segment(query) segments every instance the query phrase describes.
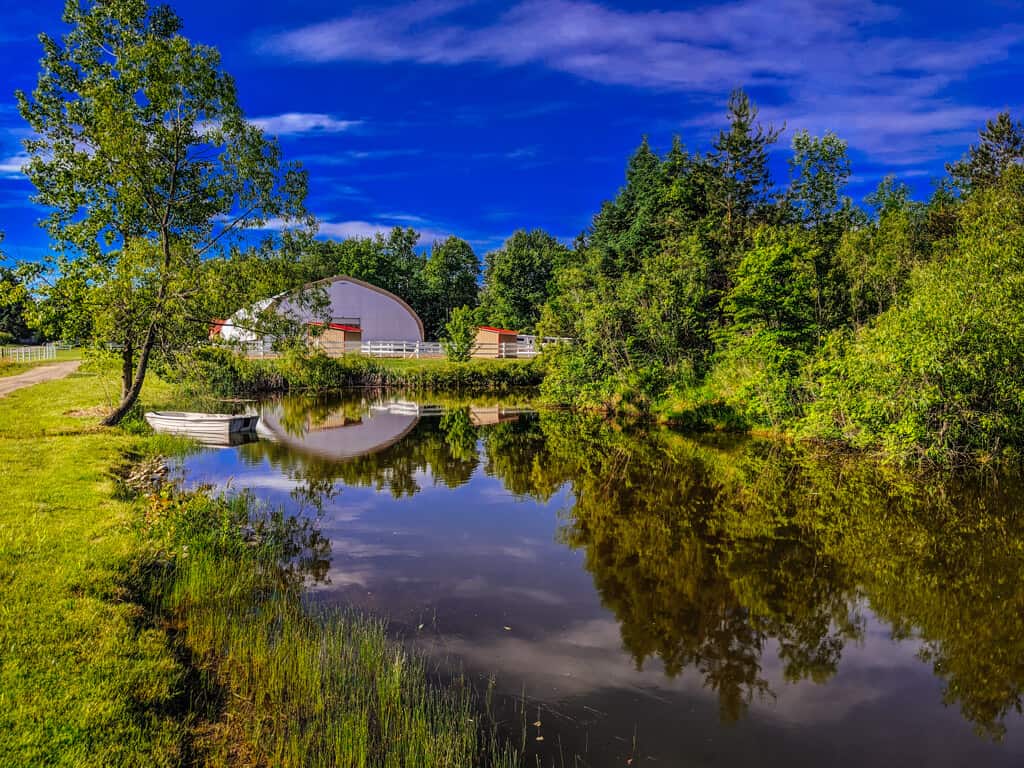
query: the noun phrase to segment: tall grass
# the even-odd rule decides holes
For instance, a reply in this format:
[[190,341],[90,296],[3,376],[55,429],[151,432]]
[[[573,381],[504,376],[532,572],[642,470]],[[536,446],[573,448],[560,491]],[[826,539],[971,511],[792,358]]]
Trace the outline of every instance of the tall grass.
[[351,612],[316,607],[303,597],[303,573],[324,554],[325,541],[306,523],[257,510],[251,497],[212,498],[203,493],[179,494],[165,492],[151,497],[145,521],[146,534],[159,546],[151,589],[158,612],[177,629],[178,637],[200,671],[205,689],[226,691],[218,721],[224,726],[201,745],[210,765],[228,765],[246,761],[275,766],[409,766],[518,766],[517,753],[503,745],[470,685],[461,679],[444,686],[432,682],[425,662],[388,637],[384,622]]
[[198,351],[167,374],[175,378],[187,391],[220,396],[247,395],[300,390],[324,391],[346,387],[398,387],[426,390],[497,390],[539,385],[544,374],[537,360],[474,360],[464,363],[435,360],[418,361],[377,359],[355,355],[333,358],[320,354],[306,356],[288,355],[273,359],[248,359],[229,350],[211,347]]

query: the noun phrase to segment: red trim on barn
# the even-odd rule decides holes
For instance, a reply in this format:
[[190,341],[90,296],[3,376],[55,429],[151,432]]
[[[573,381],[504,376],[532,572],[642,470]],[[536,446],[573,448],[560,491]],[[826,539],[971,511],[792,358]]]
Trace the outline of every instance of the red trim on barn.
[[209,330],[209,338],[213,339],[221,334],[224,326],[228,324],[226,320],[215,318],[211,322]]
[[500,334],[506,334],[517,335],[520,333],[515,330],[502,329],[488,326],[479,326],[478,329],[481,330],[499,333]]
[[[335,323],[329,323],[327,327],[332,330],[336,330],[348,332],[354,332],[361,333],[361,328],[354,326]],[[308,325],[322,327],[325,323],[318,321],[311,321],[306,324]]]

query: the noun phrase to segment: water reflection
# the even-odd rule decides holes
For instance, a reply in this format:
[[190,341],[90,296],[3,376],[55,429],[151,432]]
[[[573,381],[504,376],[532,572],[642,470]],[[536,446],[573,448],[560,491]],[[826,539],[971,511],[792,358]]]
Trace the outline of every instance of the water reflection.
[[[331,586],[319,595],[387,613],[427,646],[482,673],[495,672],[512,693],[523,686],[562,719],[559,737],[566,749],[585,751],[591,764],[622,765],[624,759],[644,756],[712,764],[755,758],[770,764],[914,760],[929,752],[933,764],[1016,763],[1024,756],[1019,716],[1024,682],[1024,528],[1018,483],[1003,478],[915,479],[863,462],[817,457],[779,445],[747,440],[695,440],[664,430],[627,430],[599,420],[488,403],[392,403],[365,398],[344,401],[288,400],[266,405],[263,416],[274,439],[188,460],[197,480],[233,477],[274,497],[271,479],[320,505],[322,531],[332,541]],[[981,735],[976,739],[949,717],[956,711]],[[694,745],[713,738],[716,748],[705,755]],[[717,731],[711,714],[733,730]]]

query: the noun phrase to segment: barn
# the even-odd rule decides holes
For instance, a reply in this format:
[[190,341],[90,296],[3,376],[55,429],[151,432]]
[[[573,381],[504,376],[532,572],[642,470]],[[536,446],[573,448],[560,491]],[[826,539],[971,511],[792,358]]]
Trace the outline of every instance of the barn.
[[322,313],[305,306],[299,297],[311,288],[323,290],[327,300],[328,312],[327,327],[323,333],[344,341],[394,341],[415,342],[424,340],[424,329],[422,321],[412,308],[399,297],[381,288],[348,276],[336,276],[308,284],[292,292],[278,295],[262,302],[249,310],[240,310],[221,325],[219,335],[226,340],[248,342],[257,340],[255,334],[246,328],[245,318],[271,307],[278,312],[308,326],[322,325],[325,319]]
[[516,345],[518,336],[518,332],[514,330],[497,328],[489,326],[478,326],[473,353],[473,357],[502,357],[506,345]]

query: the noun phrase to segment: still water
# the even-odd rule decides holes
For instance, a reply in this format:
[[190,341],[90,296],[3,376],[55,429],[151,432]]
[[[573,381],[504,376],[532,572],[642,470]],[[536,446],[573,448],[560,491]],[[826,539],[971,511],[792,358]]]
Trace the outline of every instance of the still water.
[[601,420],[531,409],[513,401],[418,402],[361,394],[334,399],[287,399],[264,403],[258,442],[201,452],[183,461],[188,482],[251,489],[260,499],[315,518],[332,551],[309,580],[312,597],[329,604],[352,605],[389,617],[393,631],[436,661],[440,670],[462,670],[482,684],[493,676],[498,709],[510,733],[547,764],[606,766],[873,766],[1024,766],[1024,510],[1019,484],[1003,478],[910,478],[872,464],[819,457],[756,440],[695,439],[664,429],[625,429]]

